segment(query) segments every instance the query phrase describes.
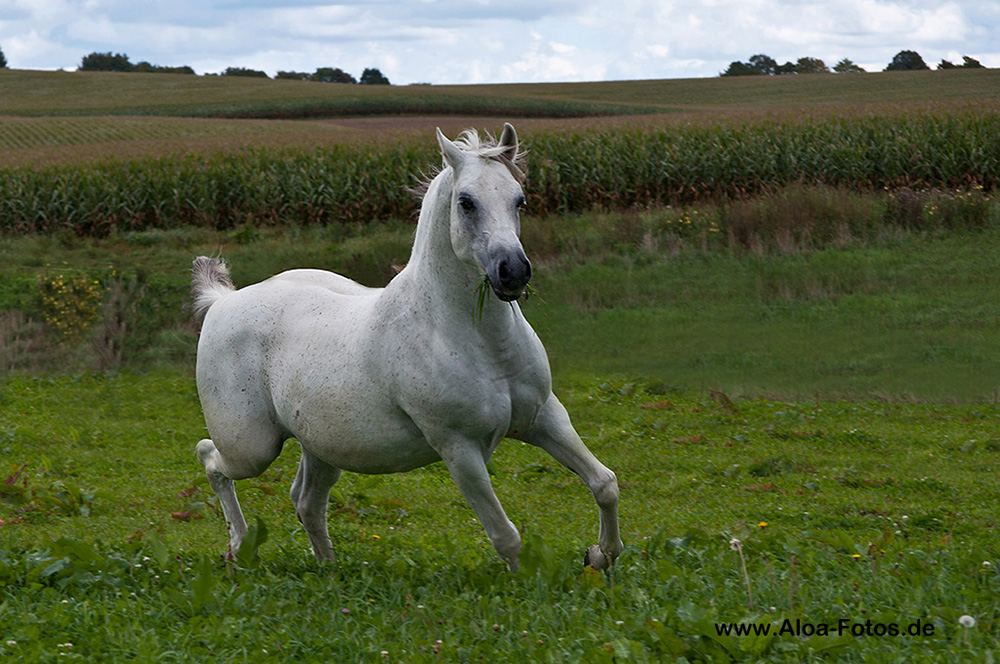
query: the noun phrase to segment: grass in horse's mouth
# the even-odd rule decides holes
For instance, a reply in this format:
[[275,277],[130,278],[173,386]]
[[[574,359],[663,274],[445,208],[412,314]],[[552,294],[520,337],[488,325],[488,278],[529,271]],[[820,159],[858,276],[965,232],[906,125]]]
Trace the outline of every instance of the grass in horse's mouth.
[[482,278],[476,287],[475,291],[477,298],[476,307],[474,311],[474,321],[481,321],[488,295],[492,287],[488,275],[483,274]]
[[[492,290],[492,285],[487,274],[483,274],[475,289],[475,293],[477,297],[474,313],[474,318],[477,322],[481,320],[483,313],[489,294]],[[512,302],[522,298],[526,300],[536,293],[532,285],[528,282],[520,296],[509,302],[512,306]]]

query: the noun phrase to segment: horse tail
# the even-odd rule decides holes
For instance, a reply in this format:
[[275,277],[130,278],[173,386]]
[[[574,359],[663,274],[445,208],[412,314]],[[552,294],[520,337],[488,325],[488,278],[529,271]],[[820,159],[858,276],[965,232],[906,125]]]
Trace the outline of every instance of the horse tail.
[[229,270],[222,259],[200,256],[194,260],[192,270],[192,292],[194,317],[199,322],[203,320],[208,310],[214,303],[228,294],[236,290],[230,277]]

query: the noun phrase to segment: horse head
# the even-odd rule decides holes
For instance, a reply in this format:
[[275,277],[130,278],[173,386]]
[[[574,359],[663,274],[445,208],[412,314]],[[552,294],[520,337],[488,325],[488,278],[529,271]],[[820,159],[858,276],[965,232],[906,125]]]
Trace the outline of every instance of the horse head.
[[520,241],[520,211],[526,201],[520,182],[522,175],[516,164],[519,155],[517,135],[512,125],[507,123],[498,142],[482,144],[476,132],[465,132],[453,143],[438,130],[437,135],[445,165],[453,170],[450,210],[450,232],[452,248],[459,259],[485,273],[496,295],[503,301],[514,301],[522,295],[531,277],[531,267]]

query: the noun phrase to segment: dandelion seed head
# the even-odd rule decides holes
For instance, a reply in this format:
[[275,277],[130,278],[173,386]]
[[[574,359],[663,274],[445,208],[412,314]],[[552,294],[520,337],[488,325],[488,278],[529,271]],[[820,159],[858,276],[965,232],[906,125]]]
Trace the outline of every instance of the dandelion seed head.
[[975,626],[976,622],[975,618],[969,615],[962,615],[958,620],[961,625],[967,628],[971,628]]

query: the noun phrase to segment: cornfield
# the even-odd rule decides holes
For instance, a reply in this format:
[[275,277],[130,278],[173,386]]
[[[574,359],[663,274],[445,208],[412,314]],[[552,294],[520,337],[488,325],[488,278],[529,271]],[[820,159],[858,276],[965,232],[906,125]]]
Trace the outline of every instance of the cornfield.
[[[563,130],[530,134],[523,141],[529,152],[527,195],[531,212],[540,215],[599,209],[611,210],[724,198],[738,198],[798,183],[835,186],[863,190],[981,188],[990,193],[1000,182],[1000,114],[970,110],[952,113],[912,113],[908,115],[732,123],[652,129]],[[0,170],[0,233],[50,233],[64,229],[82,235],[102,236],[124,231],[194,225],[226,228],[248,223],[354,224],[413,215],[419,202],[408,192],[421,174],[432,170],[440,160],[432,138],[417,143],[347,144],[311,149],[254,148],[235,154],[191,155],[40,168],[17,167]]]
[[8,169],[0,174],[0,224],[5,232],[49,233],[67,229],[81,235],[103,236],[123,231],[198,225],[226,228],[245,223],[357,223],[404,214],[416,205],[406,186],[416,184],[415,174],[430,163],[430,151],[400,144],[386,147],[334,146],[310,151],[250,149],[236,155],[197,156],[193,155],[95,165]]
[[572,212],[592,208],[609,209],[701,200],[711,198],[737,198],[796,183],[850,187],[866,191],[907,187],[932,189],[981,186],[991,191],[1000,181],[1000,115],[970,112],[962,115],[916,115],[905,117],[832,118],[805,122],[768,122],[751,125],[718,125],[651,131],[590,132],[581,134],[536,136],[531,139],[530,194],[535,209],[550,212]]

